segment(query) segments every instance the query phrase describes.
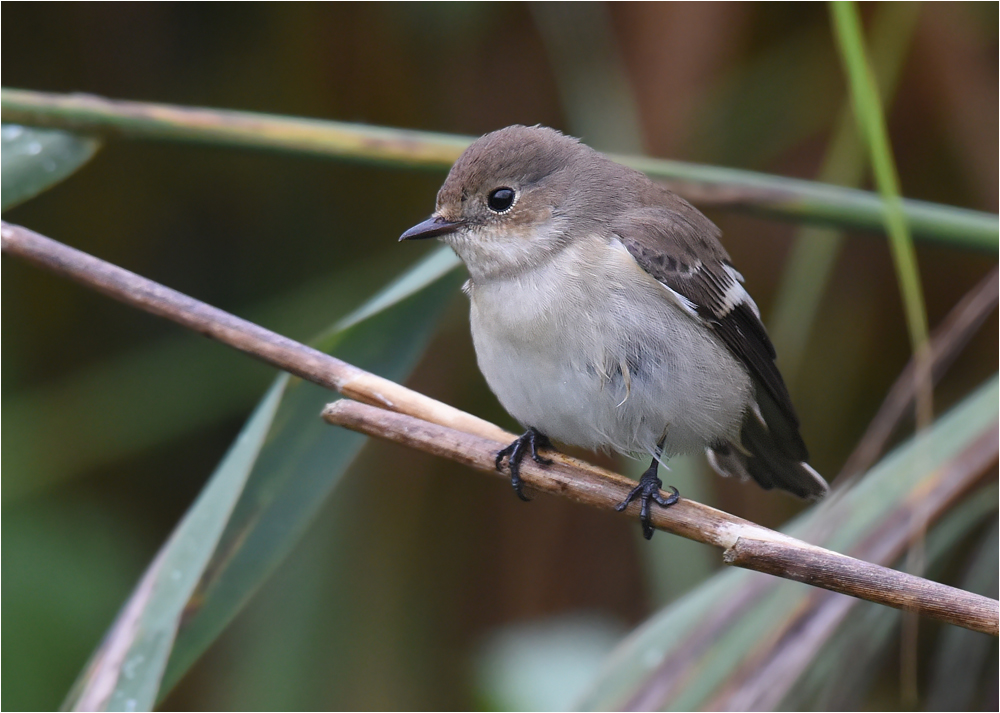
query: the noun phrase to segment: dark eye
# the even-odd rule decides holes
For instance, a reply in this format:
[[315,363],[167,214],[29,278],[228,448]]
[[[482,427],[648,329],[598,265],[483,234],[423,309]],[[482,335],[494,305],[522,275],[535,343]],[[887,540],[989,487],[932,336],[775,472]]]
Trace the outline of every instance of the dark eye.
[[488,205],[491,210],[497,213],[502,213],[510,209],[515,199],[515,192],[512,188],[502,187],[494,190],[489,194],[488,201]]

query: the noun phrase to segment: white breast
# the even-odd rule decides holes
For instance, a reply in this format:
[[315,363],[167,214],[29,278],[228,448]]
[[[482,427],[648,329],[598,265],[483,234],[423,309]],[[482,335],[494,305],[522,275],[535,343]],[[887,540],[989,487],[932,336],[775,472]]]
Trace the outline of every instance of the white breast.
[[736,436],[753,389],[747,372],[714,335],[671,293],[642,270],[619,244],[596,238],[576,241],[534,269],[509,277],[478,281],[470,288],[472,333],[481,371],[504,407],[526,427],[533,427],[559,442],[593,448],[612,448],[623,453],[651,453],[664,436],[666,453],[693,452]]

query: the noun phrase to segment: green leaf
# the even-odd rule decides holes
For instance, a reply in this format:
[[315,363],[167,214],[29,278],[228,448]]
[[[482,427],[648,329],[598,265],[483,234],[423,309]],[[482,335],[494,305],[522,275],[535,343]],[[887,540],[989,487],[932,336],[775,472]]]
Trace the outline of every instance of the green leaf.
[[27,200],[66,178],[91,158],[101,144],[96,140],[59,130],[36,128],[4,123],[0,129],[0,175],[2,179],[2,210],[6,210]]
[[[213,641],[300,537],[326,496],[343,475],[366,440],[360,435],[325,425],[318,416],[323,406],[337,395],[314,385],[282,374],[259,409],[271,414],[258,441],[263,443],[254,453],[231,511],[215,508],[205,514],[202,495],[156,558],[124,610],[128,622],[155,615],[162,624],[155,639],[135,656],[119,660],[116,677],[94,676],[100,671],[89,666],[71,700],[93,708],[121,705],[149,709]],[[445,248],[432,253],[354,313],[345,318],[321,341],[342,359],[391,379],[400,380],[415,366],[449,297],[453,296],[460,279],[454,255]],[[159,604],[152,614],[147,584],[162,575],[164,559],[173,552],[173,543],[191,522],[211,515],[219,533],[186,552],[194,578],[187,590],[173,588],[169,609]],[[206,492],[232,476],[226,461],[212,476]],[[102,682],[111,681],[99,698],[90,693]],[[239,438],[242,443],[258,422],[255,417]],[[106,646],[100,647],[96,660],[109,660]],[[118,623],[107,640],[117,640]],[[169,655],[166,675],[162,670]],[[104,663],[106,671],[114,661]]]
[[[595,710],[628,708],[693,710],[712,705],[712,697],[779,632],[787,629],[815,591],[812,587],[748,571],[730,570],[720,573],[643,624],[615,652],[580,707]],[[910,499],[931,489],[935,482],[947,476],[947,465],[978,439],[989,435],[996,426],[998,387],[996,375],[916,439],[911,439],[885,458],[852,488],[834,492],[826,502],[802,515],[783,531],[793,536],[846,554],[875,534],[895,514],[915,506]]]
[[903,300],[912,349],[920,364],[920,350],[927,340],[929,329],[914,245],[904,209],[896,166],[876,82],[867,58],[859,13],[856,3],[846,0],[839,0],[829,4],[836,32],[837,44],[848,77],[855,114],[861,131],[866,140],[876,184],[885,206],[884,219]]
[[[168,690],[226,626],[243,604],[301,536],[325,497],[341,478],[367,439],[356,433],[329,427],[317,417],[325,404],[337,397],[326,389],[298,380],[293,380],[242,498],[199,587],[178,638],[164,690]],[[369,317],[367,304],[340,322],[342,329],[323,337],[321,346],[347,362],[395,381],[402,381],[420,358],[447,299],[455,293],[460,277],[450,250],[445,249],[434,253],[371,301],[383,304],[385,310]]]
[[270,427],[288,380],[288,376],[281,376],[269,391],[197,500],[155,558],[68,697],[65,707],[76,710],[150,710],[154,704],[178,625],[191,594],[200,578],[239,497]]

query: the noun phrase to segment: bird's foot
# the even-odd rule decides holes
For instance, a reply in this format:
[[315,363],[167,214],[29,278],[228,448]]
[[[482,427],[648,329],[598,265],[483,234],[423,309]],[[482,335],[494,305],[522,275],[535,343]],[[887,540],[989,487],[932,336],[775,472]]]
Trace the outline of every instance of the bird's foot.
[[507,459],[513,488],[520,499],[524,501],[530,500],[523,492],[523,482],[520,475],[520,464],[526,454],[530,453],[531,458],[537,463],[545,465],[551,465],[552,461],[539,455],[538,448],[553,448],[549,438],[534,428],[529,428],[524,434],[508,446],[497,453],[495,461],[495,465],[498,471],[502,471],[503,459]]
[[631,502],[639,497],[640,502],[640,519],[643,529],[643,535],[648,541],[652,537],[654,529],[650,519],[650,501],[654,502],[663,507],[668,507],[679,501],[679,492],[673,486],[669,486],[672,494],[665,497],[661,494],[662,482],[657,475],[657,462],[655,461],[642,475],[637,486],[631,490],[625,500],[615,507],[618,512],[626,509]]

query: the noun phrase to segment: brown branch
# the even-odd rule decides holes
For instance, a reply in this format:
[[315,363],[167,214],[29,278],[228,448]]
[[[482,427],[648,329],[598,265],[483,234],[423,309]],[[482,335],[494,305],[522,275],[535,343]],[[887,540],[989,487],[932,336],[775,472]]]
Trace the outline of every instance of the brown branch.
[[500,440],[508,439],[509,434],[490,423],[358,368],[352,365],[140,276],[22,227],[2,222],[2,249],[4,254],[16,255],[35,265],[64,276],[122,302],[175,322],[182,326],[221,342],[285,371],[354,399],[448,425],[458,429]]
[[[3,253],[17,256],[134,306],[171,320],[300,377],[366,403],[343,399],[323,411],[329,422],[442,455],[487,472],[496,473],[493,461],[496,451],[514,437],[491,424],[163,286],[26,229],[5,223],[1,227]],[[859,561],[819,548],[693,501],[683,499],[672,508],[653,510],[653,524],[661,529],[724,549],[776,545],[780,553],[792,551],[810,555],[810,561],[828,561],[848,571]],[[575,501],[609,509],[621,501],[634,483],[629,479],[560,454],[553,454],[554,464],[543,468],[528,460],[522,468],[526,483],[537,490],[556,493]],[[946,600],[952,604],[945,620],[952,622],[958,609],[963,626],[998,635],[998,602],[903,574],[907,586],[918,580],[922,592],[935,592],[935,601]],[[846,578],[824,579],[817,571],[816,584],[891,606],[906,606],[936,618],[945,618],[939,607],[930,606],[923,594],[900,600],[898,592],[879,585],[880,579],[861,577],[864,587]],[[744,565],[793,579],[800,575],[765,557]],[[898,582],[895,572],[861,562],[870,572],[886,572],[884,581]],[[626,511],[636,516],[637,503]]]
[[919,612],[942,621],[978,631],[991,632],[991,622],[996,621],[997,607],[992,599],[943,585],[912,575],[841,555],[830,557],[832,553],[807,550],[778,542],[741,539],[724,553],[724,561],[729,564],[802,582],[817,587],[869,600],[879,597],[880,603],[899,609]]
[[[327,422],[453,460],[468,466],[507,478],[495,468],[495,454],[509,441],[497,441],[458,431],[444,426],[348,400],[340,400],[327,406],[322,415]],[[592,466],[581,469],[577,460],[561,454],[546,452],[554,461],[552,465],[541,466],[528,459],[522,462],[521,471],[527,486],[536,491],[557,494],[579,503],[613,510],[635,485],[634,481],[621,475]],[[653,508],[652,519],[654,526],[690,539],[724,549],[734,545],[741,536],[795,542],[794,539],[698,502],[683,498],[671,508]],[[639,502],[633,502],[625,512],[638,516]],[[813,546],[798,542],[803,547]]]
[[[715,693],[705,710],[767,710],[776,708],[820,649],[825,645],[858,601],[838,596],[831,591],[814,590],[807,603],[783,620],[779,629],[770,631],[768,636]],[[909,507],[897,508],[861,540],[853,545],[848,554],[858,559],[873,562],[892,562],[897,560],[915,540],[924,536],[924,522],[936,519],[963,498],[980,478],[985,466],[995,462],[997,457],[997,432],[986,431],[919,485],[919,496],[907,499]],[[678,675],[665,660],[657,674],[674,682]],[[756,600],[774,590],[771,585],[757,591]],[[914,518],[914,509],[921,510],[921,516]],[[729,616],[725,626],[733,625],[733,618]],[[764,580],[768,584],[774,584],[774,580]]]
[[[670,508],[653,508],[652,521],[657,528],[724,549],[724,562],[902,609],[909,610],[978,631],[997,635],[1000,602],[814,546],[684,498]],[[505,443],[488,440],[346,399],[328,405],[322,415],[329,423],[431,453],[503,477],[495,468],[493,456]],[[542,492],[555,493],[584,504],[610,509],[621,502],[634,484],[630,479],[611,473],[604,474],[582,473],[564,462],[542,467],[526,458],[521,471],[526,484]],[[626,512],[638,516],[638,503],[633,502]],[[991,451],[985,455],[988,465],[996,455]],[[995,442],[995,433],[988,436]]]

